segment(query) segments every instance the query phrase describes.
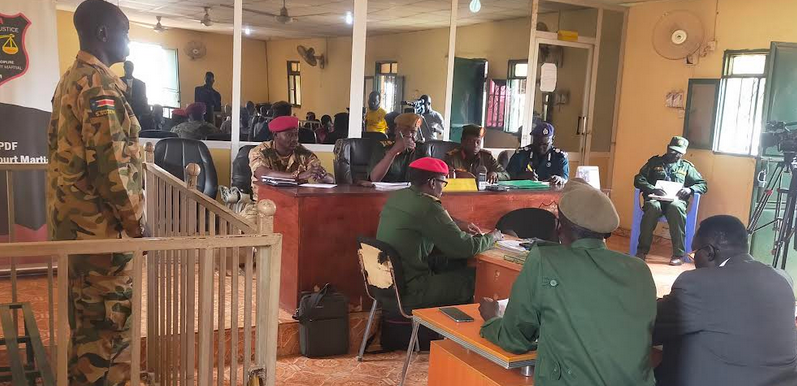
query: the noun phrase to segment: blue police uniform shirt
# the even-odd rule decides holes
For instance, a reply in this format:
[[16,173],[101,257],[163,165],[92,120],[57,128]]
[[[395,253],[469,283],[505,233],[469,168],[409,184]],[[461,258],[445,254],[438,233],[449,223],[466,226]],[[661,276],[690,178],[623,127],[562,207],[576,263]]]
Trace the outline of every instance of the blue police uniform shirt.
[[553,147],[544,155],[540,156],[533,153],[531,149],[525,148],[521,149],[512,156],[506,169],[512,178],[516,178],[521,174],[533,171],[537,174],[539,180],[547,180],[556,175],[565,179],[569,179],[569,162],[567,157],[567,153],[557,148]]

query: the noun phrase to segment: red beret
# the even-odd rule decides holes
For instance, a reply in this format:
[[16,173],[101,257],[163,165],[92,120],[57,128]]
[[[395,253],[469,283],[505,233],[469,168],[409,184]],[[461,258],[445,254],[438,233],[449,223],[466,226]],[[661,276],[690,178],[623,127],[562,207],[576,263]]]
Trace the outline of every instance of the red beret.
[[204,115],[206,112],[206,107],[204,103],[200,102],[194,102],[196,103],[192,103],[185,108],[186,112],[189,116],[196,115]]
[[448,175],[449,171],[448,165],[442,160],[430,157],[423,157],[412,162],[409,166],[411,168],[437,173],[445,175]]
[[187,117],[187,114],[185,110],[183,109],[179,108],[177,109],[173,109],[172,112],[172,116]]
[[291,130],[298,129],[299,125],[299,119],[295,117],[289,116],[281,116],[274,119],[270,121],[268,125],[269,129],[272,133],[276,133]]

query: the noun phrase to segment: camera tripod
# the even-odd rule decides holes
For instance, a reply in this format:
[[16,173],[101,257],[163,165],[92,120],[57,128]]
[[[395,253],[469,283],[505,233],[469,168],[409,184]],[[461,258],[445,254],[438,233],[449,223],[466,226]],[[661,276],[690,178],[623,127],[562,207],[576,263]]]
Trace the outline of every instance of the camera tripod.
[[[788,245],[795,233],[795,212],[797,208],[797,152],[784,152],[784,158],[777,165],[774,171],[773,177],[766,186],[765,190],[757,202],[749,223],[747,230],[750,235],[772,224],[775,232],[775,238],[771,253],[773,257],[772,267],[785,269],[789,252]],[[776,193],[774,219],[758,227],[758,225],[767,204],[774,193]],[[784,172],[791,175],[791,179],[788,189],[780,188]],[[764,183],[766,177],[763,169],[758,176],[759,184]],[[794,247],[797,251],[797,240]],[[782,197],[786,196],[785,203]]]

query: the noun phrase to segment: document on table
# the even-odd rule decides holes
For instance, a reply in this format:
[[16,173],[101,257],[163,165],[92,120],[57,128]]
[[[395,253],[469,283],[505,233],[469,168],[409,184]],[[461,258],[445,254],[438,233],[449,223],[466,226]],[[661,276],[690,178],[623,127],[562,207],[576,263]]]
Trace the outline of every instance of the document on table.
[[332,184],[314,183],[308,183],[299,185],[300,187],[307,188],[314,188],[329,189],[333,188],[337,186],[336,184]]
[[388,191],[404,189],[409,187],[411,183],[393,183],[377,182],[373,182],[373,184],[376,190],[384,191]]
[[501,317],[504,315],[509,299],[507,298],[508,299],[499,300],[497,301],[498,305],[498,311],[496,316]]
[[670,202],[678,200],[677,194],[683,187],[683,183],[668,181],[660,180],[656,182],[655,188],[664,190],[667,194],[665,196],[651,195],[649,197],[657,200]]

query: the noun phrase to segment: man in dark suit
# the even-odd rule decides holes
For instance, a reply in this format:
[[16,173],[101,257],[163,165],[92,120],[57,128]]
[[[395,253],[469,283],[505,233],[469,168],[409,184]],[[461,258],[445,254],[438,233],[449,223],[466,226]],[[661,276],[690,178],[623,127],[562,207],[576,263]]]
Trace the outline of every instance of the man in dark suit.
[[205,121],[215,125],[214,118],[214,112],[221,111],[221,94],[213,88],[215,81],[215,75],[211,72],[206,72],[204,85],[195,87],[195,102],[200,102],[205,104],[206,108],[206,112],[204,117]]
[[145,116],[149,114],[148,103],[146,92],[146,84],[139,79],[133,77],[134,65],[132,61],[125,61],[123,65],[124,71],[124,76],[121,78],[127,86],[126,96],[133,110],[135,116],[140,120]]
[[659,300],[653,339],[654,345],[663,344],[663,361],[656,371],[658,386],[702,386],[715,385],[732,386],[797,385],[797,329],[795,325],[795,300],[790,280],[786,274],[753,259],[748,253],[747,233],[743,224],[735,217],[722,215],[708,218],[701,223],[692,245],[695,255],[696,270],[684,272],[676,280],[669,295]]

